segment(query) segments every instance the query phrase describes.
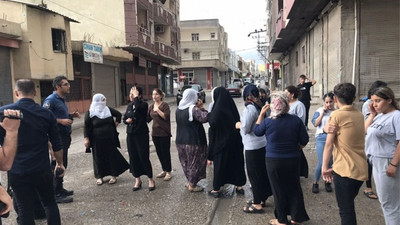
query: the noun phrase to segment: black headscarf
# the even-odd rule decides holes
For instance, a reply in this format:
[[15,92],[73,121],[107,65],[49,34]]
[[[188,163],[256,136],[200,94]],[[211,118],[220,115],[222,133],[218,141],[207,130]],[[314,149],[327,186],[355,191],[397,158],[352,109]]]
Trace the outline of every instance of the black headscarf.
[[256,102],[250,99],[247,98],[250,96],[252,96],[256,98],[259,98],[259,90],[255,85],[251,84],[250,84],[246,86],[243,92],[243,98],[245,102],[245,106],[247,106],[251,104],[255,106],[258,111],[261,111],[261,106]]
[[219,151],[223,150],[230,138],[235,136],[235,132],[239,132],[235,127],[236,122],[240,122],[240,116],[235,104],[235,103],[227,90],[223,87],[219,87],[214,90],[213,94],[214,100],[214,105],[211,112],[209,112],[208,117],[208,121],[210,125],[209,136],[209,148],[210,152],[209,156],[212,158],[213,155],[218,153]]

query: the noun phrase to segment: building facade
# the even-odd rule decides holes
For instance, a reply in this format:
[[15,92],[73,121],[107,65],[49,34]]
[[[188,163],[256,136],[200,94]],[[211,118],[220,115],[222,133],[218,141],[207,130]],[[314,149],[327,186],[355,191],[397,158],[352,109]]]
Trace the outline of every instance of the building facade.
[[219,23],[218,19],[209,19],[205,20],[196,20],[180,21],[181,35],[181,48],[182,64],[177,67],[177,73],[175,73],[175,79],[182,84],[197,83],[207,89],[211,89],[217,86],[224,86],[229,82],[228,61],[228,52],[227,43],[228,37],[224,29]]
[[0,1],[0,13],[3,17],[0,30],[0,75],[1,82],[0,86],[1,104],[7,104],[14,101],[12,91],[15,80],[24,78],[31,79],[35,82],[37,94],[35,101],[40,103],[45,94],[43,93],[46,88],[42,85],[42,81],[50,81],[55,77],[59,75],[63,75],[73,80],[73,71],[72,60],[70,22],[78,22],[70,18],[48,9],[43,8],[35,5],[9,1]]
[[282,79],[282,86],[297,84],[298,75],[306,74],[315,79],[317,83],[312,90],[314,95],[319,97],[332,90],[335,85],[341,82],[352,82],[357,88],[357,97],[361,98],[366,95],[370,84],[376,80],[383,80],[394,90],[396,97],[400,96],[399,37],[400,22],[399,17],[399,2],[387,0],[380,1],[368,0],[354,0],[350,1],[328,0],[301,1],[297,0],[267,0],[267,6],[267,28],[269,41],[268,56],[270,60],[277,60],[281,63],[280,70],[275,72],[271,83],[275,83],[280,75]]

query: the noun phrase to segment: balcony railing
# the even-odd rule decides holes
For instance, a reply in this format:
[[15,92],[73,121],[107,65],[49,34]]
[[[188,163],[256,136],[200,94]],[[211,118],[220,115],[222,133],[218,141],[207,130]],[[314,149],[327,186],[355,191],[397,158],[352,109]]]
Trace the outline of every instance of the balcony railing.
[[285,22],[283,14],[283,10],[280,10],[278,18],[276,22],[276,36],[279,37],[279,33],[283,30],[281,29],[285,29]]
[[179,59],[177,50],[175,46],[172,46],[167,44],[161,39],[156,39],[155,44],[155,52],[164,60],[169,64],[178,64],[180,63],[180,59]]
[[174,25],[175,23],[174,17],[172,13],[166,9],[160,4],[156,3],[154,3],[153,6],[153,17],[155,22],[160,24],[169,25]]
[[153,52],[153,54],[155,50],[154,47],[154,43],[152,43],[151,39],[151,35],[149,31],[146,28],[139,25],[134,25],[132,30],[127,30],[127,44],[132,48],[137,48],[138,51],[142,51]]

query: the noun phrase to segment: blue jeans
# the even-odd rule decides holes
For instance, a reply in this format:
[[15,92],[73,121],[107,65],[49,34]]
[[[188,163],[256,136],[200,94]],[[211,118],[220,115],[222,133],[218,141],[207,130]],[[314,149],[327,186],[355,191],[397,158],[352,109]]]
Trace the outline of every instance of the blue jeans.
[[34,219],[34,211],[35,205],[34,196],[38,194],[46,212],[47,222],[50,225],[57,225],[61,224],[60,216],[58,207],[55,199],[55,195],[53,185],[53,175],[50,169],[43,171],[30,174],[19,175],[17,174],[8,173],[9,181],[15,197],[19,213],[19,224],[24,225],[31,225],[35,224]]
[[357,224],[355,208],[354,201],[355,198],[358,194],[359,190],[363,183],[363,181],[360,181],[346,177],[342,177],[334,172],[333,178],[335,189],[335,193],[341,219],[341,225],[355,225]]
[[[321,172],[323,157],[324,148],[327,136],[327,134],[321,134],[316,137],[316,149],[318,161],[317,165],[315,169],[314,181],[317,182],[319,181],[321,176]],[[333,162],[332,155],[329,164],[329,168],[331,168]]]

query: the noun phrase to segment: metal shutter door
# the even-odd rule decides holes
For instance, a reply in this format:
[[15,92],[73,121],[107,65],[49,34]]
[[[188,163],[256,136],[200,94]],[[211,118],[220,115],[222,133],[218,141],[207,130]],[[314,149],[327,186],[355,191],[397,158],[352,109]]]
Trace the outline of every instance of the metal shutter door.
[[12,103],[13,101],[13,95],[11,79],[10,55],[10,51],[9,48],[3,47],[0,46],[0,106]]

